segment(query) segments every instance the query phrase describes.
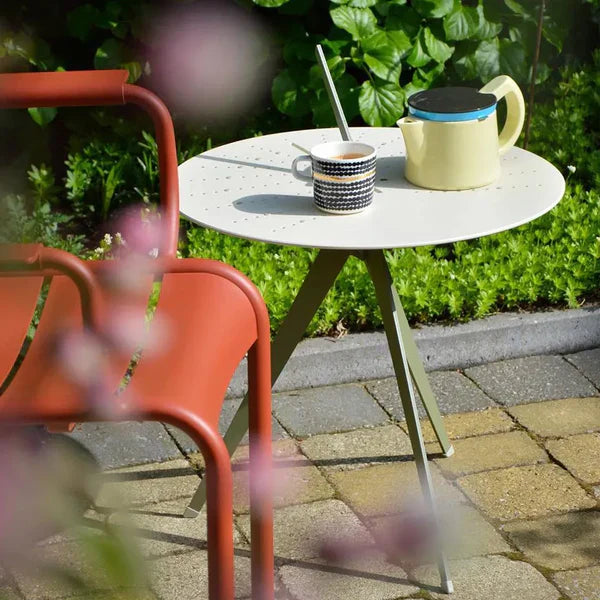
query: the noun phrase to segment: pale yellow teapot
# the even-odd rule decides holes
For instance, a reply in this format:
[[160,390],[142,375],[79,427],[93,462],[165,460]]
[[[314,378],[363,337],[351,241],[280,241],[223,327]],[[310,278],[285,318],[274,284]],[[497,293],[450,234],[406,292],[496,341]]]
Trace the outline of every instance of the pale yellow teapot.
[[[411,96],[408,101],[410,115],[396,122],[402,131],[406,148],[406,162],[405,177],[413,184],[430,189],[449,190],[469,189],[488,185],[500,176],[500,156],[513,146],[519,136],[524,123],[525,111],[524,99],[519,86],[509,76],[498,76],[479,90],[463,87],[436,88],[420,92]],[[502,97],[507,99],[507,116],[502,132],[498,135],[496,104]]]

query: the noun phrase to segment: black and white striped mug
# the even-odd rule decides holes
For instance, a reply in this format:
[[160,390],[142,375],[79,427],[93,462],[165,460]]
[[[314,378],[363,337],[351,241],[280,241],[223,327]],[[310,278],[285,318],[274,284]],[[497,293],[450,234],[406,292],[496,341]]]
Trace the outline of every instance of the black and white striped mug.
[[[335,214],[350,214],[359,212],[367,208],[373,201],[376,167],[376,149],[366,144],[347,141],[322,143],[312,148],[310,155],[302,155],[293,160],[291,171],[298,180],[313,180],[314,203],[322,211]],[[311,161],[312,168],[307,172],[298,171],[299,161]]]

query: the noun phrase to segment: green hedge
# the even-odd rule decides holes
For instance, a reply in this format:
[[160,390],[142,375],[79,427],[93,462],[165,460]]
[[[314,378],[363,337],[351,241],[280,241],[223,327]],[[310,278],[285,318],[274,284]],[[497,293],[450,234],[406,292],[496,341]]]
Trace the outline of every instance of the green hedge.
[[[406,312],[412,321],[459,320],[483,316],[501,310],[530,309],[553,305],[574,307],[597,297],[600,272],[600,194],[596,191],[587,191],[579,184],[569,187],[566,196],[554,210],[529,225],[474,241],[457,243],[447,246],[387,251],[390,267]],[[260,289],[269,307],[273,328],[277,327],[286,314],[316,252],[308,249],[276,246],[232,238],[210,230],[191,228],[188,233],[187,253],[191,256],[211,257],[230,263],[249,276]],[[373,289],[362,261],[351,257],[310,327],[311,335],[334,331],[339,323],[352,330],[371,329],[382,324]]]

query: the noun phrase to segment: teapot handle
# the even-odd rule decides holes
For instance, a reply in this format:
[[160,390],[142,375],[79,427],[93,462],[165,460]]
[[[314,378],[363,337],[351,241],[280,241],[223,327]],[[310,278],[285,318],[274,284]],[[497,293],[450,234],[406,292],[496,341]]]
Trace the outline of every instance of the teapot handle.
[[499,136],[499,153],[503,154],[513,146],[520,134],[524,123],[525,115],[525,105],[522,93],[517,83],[511,78],[505,75],[501,75],[488,82],[484,87],[480,89],[480,93],[491,93],[495,95],[498,101],[506,96],[507,108],[507,115],[505,124]]

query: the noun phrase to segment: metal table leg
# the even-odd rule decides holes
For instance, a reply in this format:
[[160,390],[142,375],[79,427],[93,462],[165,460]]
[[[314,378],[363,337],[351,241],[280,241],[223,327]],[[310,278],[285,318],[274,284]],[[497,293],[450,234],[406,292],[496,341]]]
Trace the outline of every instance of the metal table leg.
[[[406,339],[412,339],[410,335],[403,335],[399,304],[392,279],[382,250],[365,251],[364,259],[374,284],[378,303],[382,312],[383,320],[389,347],[396,375],[399,390],[423,495],[427,508],[430,512],[437,526],[438,520],[437,509],[433,495],[432,482],[414,396],[409,370],[409,366],[404,343]],[[437,557],[442,587],[447,593],[451,593],[453,588],[448,569],[446,558],[440,546]]]
[[[350,253],[346,251],[330,250],[321,250],[311,267],[289,311],[272,343],[272,383],[274,384],[309,325],[346,261]],[[246,395],[236,413],[224,437],[225,444],[231,456],[248,430],[248,395]],[[192,518],[198,515],[207,498],[204,478],[184,512],[184,517]]]
[[395,287],[392,284],[392,292],[399,328],[404,344],[409,370],[415,385],[418,390],[432,427],[445,457],[451,457],[454,453],[454,449],[447,436],[435,397],[433,393],[409,325]]

